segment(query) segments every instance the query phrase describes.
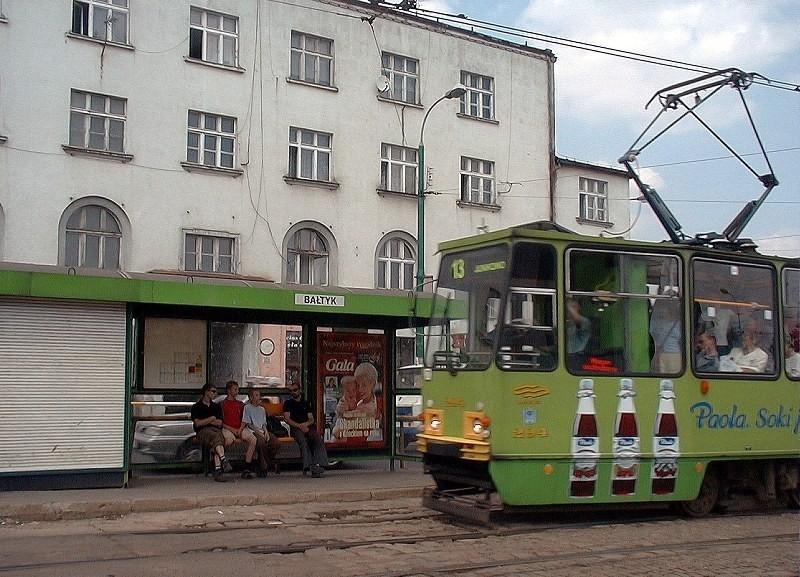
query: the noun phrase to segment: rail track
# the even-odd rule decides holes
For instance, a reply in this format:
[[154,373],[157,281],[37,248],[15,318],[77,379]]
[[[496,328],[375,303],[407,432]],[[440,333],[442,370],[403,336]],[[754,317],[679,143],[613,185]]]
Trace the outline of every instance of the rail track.
[[664,567],[699,568],[696,575],[798,575],[798,514],[784,510],[738,512],[689,521],[661,510],[610,511],[579,515],[572,513],[538,513],[506,519],[491,526],[472,525],[422,507],[418,499],[402,499],[375,503],[313,503],[275,507],[249,506],[176,513],[150,513],[103,520],[27,524],[1,528],[0,573],[30,577],[55,574],[124,575],[134,566],[163,570],[140,573],[182,575],[173,568],[198,565],[204,574],[217,573],[232,565],[271,569],[268,574],[283,577],[323,574],[381,577],[410,577],[538,575],[565,577],[591,570],[593,575],[667,575],[681,573]]

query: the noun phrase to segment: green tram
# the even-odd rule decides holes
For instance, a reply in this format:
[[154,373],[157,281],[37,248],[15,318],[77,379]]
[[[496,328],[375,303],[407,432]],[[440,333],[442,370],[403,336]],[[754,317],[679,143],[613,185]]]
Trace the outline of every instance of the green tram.
[[578,235],[551,223],[534,223],[441,244],[440,270],[426,346],[422,379],[424,430],[417,437],[425,468],[437,485],[424,496],[428,507],[481,519],[496,507],[671,502],[691,516],[702,516],[740,496],[783,505],[798,506],[798,439],[800,435],[800,261],[761,255],[752,249],[736,250],[672,243],[651,243]]

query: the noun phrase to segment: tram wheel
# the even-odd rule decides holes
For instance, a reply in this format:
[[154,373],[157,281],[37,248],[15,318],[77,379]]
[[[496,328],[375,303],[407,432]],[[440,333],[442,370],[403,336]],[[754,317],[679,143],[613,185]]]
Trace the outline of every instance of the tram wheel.
[[679,503],[680,510],[686,515],[692,517],[704,517],[713,511],[717,505],[721,491],[721,481],[719,476],[714,469],[709,469],[705,476],[698,495],[695,499]]

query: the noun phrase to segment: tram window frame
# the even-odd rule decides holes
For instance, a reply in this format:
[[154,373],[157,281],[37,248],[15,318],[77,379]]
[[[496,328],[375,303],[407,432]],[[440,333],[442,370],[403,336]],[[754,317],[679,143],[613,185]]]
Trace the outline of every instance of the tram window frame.
[[[706,256],[697,256],[691,259],[689,267],[692,283],[691,301],[695,343],[699,342],[701,334],[713,334],[718,354],[718,364],[706,370],[698,366],[702,361],[699,355],[693,355],[692,366],[694,373],[705,377],[774,379],[778,374],[778,364],[783,356],[777,349],[778,322],[777,305],[777,277],[775,268],[768,262],[736,261]],[[755,345],[755,349],[745,354],[745,349]],[[742,344],[748,338],[753,344]]]
[[557,356],[556,321],[557,317],[556,302],[556,289],[512,287],[508,289],[504,311],[504,322],[498,338],[496,360],[497,365],[501,370],[522,371],[545,371],[555,369]]
[[[571,374],[596,376],[651,375],[661,377],[676,377],[685,371],[686,364],[685,287],[682,256],[678,253],[574,246],[565,250],[565,289],[562,314],[564,328],[561,332],[565,345],[566,368]],[[570,320],[567,303],[571,298],[578,302],[580,314],[590,321],[590,332],[582,349],[576,352],[571,348],[568,331]],[[673,311],[676,320],[667,324],[664,338],[659,339],[662,350],[668,336],[671,348],[677,348],[677,352],[665,351],[657,355],[658,344],[652,333],[655,329],[652,312],[662,307],[658,303],[673,303],[680,312]],[[647,342],[633,336],[640,321],[646,323],[648,334]],[[672,352],[672,357],[667,360],[666,352]]]
[[781,272],[782,304],[782,333],[783,370],[789,380],[800,380],[800,359],[796,358],[800,350],[800,269],[792,267],[785,267]]
[[[505,242],[443,255],[440,265],[440,270],[425,353],[425,366],[438,370],[458,371],[465,370],[486,370],[499,359],[497,352],[501,333],[510,325],[506,322],[507,298],[511,290],[546,296],[552,300],[548,306],[555,312],[558,255],[555,246],[547,243],[523,241],[511,244]],[[552,352],[548,351],[547,362],[529,362],[514,369],[528,371],[552,371],[557,367],[557,341],[555,334],[555,315],[550,312],[552,327],[540,327],[552,332]]]

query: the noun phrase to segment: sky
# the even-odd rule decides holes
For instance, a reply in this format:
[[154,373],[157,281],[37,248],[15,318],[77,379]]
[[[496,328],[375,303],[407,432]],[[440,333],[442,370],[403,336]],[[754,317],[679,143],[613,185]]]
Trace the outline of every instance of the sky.
[[[778,183],[740,236],[755,240],[761,253],[800,257],[800,92],[779,87],[800,84],[800,0],[702,0],[673,2],[598,0],[418,0],[418,7],[543,34],[717,69],[734,68],[759,74],[773,81],[770,86],[754,82],[743,93]],[[702,73],[636,61],[529,38],[528,45],[553,51],[557,58],[555,68],[556,154],[576,160],[621,167],[617,160],[629,150],[661,108],[656,103],[644,106],[659,89],[698,77]],[[765,189],[755,175],[735,159],[699,122],[687,117],[638,155],[641,178],[658,191],[688,236],[706,232],[722,232],[748,201],[758,199]],[[696,112],[760,175],[770,172],[760,150],[737,91],[726,87],[707,99]],[[665,241],[668,237],[648,205],[631,201],[631,239]],[[477,31],[523,43],[527,38],[504,35],[475,27]],[[679,116],[678,111],[666,111],[659,122],[671,122]]]

